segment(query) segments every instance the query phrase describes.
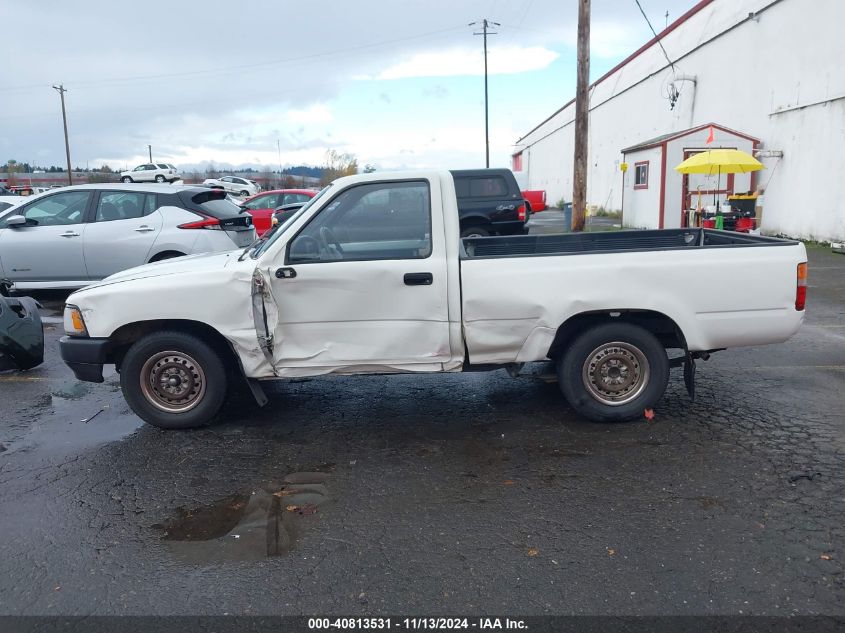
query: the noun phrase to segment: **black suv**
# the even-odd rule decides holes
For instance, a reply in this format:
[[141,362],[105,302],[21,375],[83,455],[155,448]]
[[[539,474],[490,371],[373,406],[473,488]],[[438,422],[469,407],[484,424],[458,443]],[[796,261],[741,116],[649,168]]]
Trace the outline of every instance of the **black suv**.
[[520,235],[528,232],[526,226],[529,216],[525,202],[512,172],[507,169],[475,169],[473,170],[452,170],[455,186],[460,222],[461,237],[500,235]]

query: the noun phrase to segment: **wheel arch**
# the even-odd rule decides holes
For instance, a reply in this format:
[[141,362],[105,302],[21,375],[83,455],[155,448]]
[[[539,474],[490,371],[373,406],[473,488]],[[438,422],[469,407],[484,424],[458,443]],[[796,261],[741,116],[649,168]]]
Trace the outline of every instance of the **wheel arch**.
[[130,346],[146,334],[164,330],[181,332],[196,336],[206,342],[219,354],[227,368],[238,372],[244,376],[243,369],[231,343],[217,330],[208,324],[198,321],[182,319],[159,319],[133,322],[118,327],[109,337],[109,355],[108,362],[114,363],[119,370],[122,360]]
[[489,218],[483,215],[469,215],[467,216],[463,216],[459,218],[459,225],[462,230],[472,226],[480,226],[492,230],[492,223]]
[[148,263],[152,263],[175,257],[179,257],[187,255],[187,253],[185,253],[171,249],[166,249],[156,253],[149,258]]
[[572,316],[559,326],[548,351],[548,358],[557,359],[577,334],[589,328],[606,323],[628,323],[640,326],[652,333],[665,348],[675,348],[686,349],[687,343],[683,331],[674,319],[659,311],[639,309],[617,309],[613,310],[590,311],[581,313]]

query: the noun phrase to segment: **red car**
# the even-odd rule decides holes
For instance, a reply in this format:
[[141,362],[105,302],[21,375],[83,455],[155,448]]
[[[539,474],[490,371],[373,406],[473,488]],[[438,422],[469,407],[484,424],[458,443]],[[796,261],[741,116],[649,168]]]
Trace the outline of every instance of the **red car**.
[[535,213],[546,209],[546,190],[523,190],[521,193],[528,204],[531,212]]
[[281,189],[263,192],[246,199],[241,205],[253,216],[253,225],[259,238],[272,227],[273,212],[278,207],[287,204],[310,201],[319,191],[304,189]]

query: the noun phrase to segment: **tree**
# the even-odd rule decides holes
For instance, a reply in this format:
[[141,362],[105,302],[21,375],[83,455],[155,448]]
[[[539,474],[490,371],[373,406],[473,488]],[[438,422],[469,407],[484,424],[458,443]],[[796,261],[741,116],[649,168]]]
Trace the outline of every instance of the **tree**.
[[17,164],[16,160],[11,159],[7,161],[6,167],[6,171],[8,175],[6,185],[14,185],[17,183],[16,179],[14,175],[16,170]]
[[219,178],[219,173],[215,166],[213,162],[210,162],[206,170],[206,176],[209,178]]
[[260,173],[258,178],[259,182],[265,190],[270,189],[272,185],[273,177],[273,173],[269,167],[265,167]]
[[330,183],[336,179],[344,176],[353,175],[358,173],[358,163],[357,158],[354,154],[346,153],[341,153],[333,149],[326,151],[326,162],[323,168],[323,174],[321,178],[321,185],[324,186]]

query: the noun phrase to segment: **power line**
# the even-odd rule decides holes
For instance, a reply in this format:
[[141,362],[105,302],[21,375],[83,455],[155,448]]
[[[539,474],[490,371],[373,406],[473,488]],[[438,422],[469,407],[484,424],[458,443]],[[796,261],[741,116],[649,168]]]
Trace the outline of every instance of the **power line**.
[[640,0],[635,0],[636,3],[640,11],[647,23],[653,34],[655,39],[663,52],[666,59],[673,71],[675,70],[674,65],[657,34],[649,19],[643,9],[640,3]]
[[[124,82],[143,81],[155,79],[164,79],[223,74],[239,71],[245,72],[263,70],[270,67],[308,60],[341,55],[360,50],[375,48],[462,30],[464,26],[457,26],[394,39],[372,42],[355,46],[309,54],[278,59],[270,61],[175,73],[170,73],[116,77],[105,79],[72,82],[74,88]],[[0,92],[10,92],[44,88],[44,84],[32,84],[0,88]]]

